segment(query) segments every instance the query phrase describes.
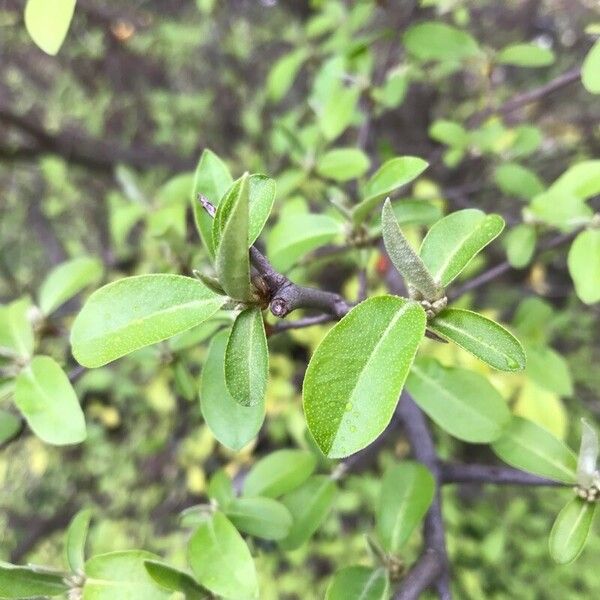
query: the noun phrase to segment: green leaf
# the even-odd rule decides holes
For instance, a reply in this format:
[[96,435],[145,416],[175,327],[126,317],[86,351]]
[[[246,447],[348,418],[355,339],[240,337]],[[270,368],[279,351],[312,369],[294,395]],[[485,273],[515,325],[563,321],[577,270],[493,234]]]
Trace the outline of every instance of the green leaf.
[[457,61],[476,56],[480,53],[476,40],[468,33],[443,23],[431,21],[427,21],[409,27],[403,35],[403,42],[408,52],[421,61],[437,60],[444,61]]
[[496,455],[511,466],[557,481],[569,484],[575,484],[576,477],[577,458],[570,448],[548,431],[532,422],[514,415],[501,437],[492,444],[492,448]]
[[[235,186],[236,193],[232,196],[233,200],[228,203],[227,219],[223,221],[222,230],[217,212],[213,226],[213,241],[219,239],[216,258],[216,268],[220,284],[230,297],[240,300],[249,300],[251,295],[249,253],[249,215],[248,211],[249,193],[248,174],[242,177],[239,186]],[[220,231],[220,235],[216,236],[215,231]]]
[[555,59],[554,53],[549,49],[533,44],[522,43],[520,44],[512,44],[505,47],[497,54],[496,59],[497,63],[525,67],[542,67],[547,66],[553,63]]
[[217,208],[221,199],[233,183],[231,175],[225,163],[214,153],[210,149],[205,149],[201,156],[196,169],[191,199],[195,223],[199,234],[204,245],[212,258],[216,254],[212,236],[213,219],[202,207],[198,201],[198,194],[205,196]]
[[552,559],[559,564],[567,564],[572,562],[580,555],[583,550],[591,528],[597,504],[588,502],[578,498],[574,498],[565,505],[556,518],[549,537],[549,549]]
[[430,506],[435,492],[435,484],[433,476],[423,465],[415,462],[407,461],[394,465],[385,470],[383,477],[376,516],[376,525],[379,539],[384,549],[391,554],[398,554],[412,533],[422,520]]
[[202,589],[190,575],[161,562],[152,560],[146,560],[143,565],[151,579],[160,587],[173,592],[182,592],[185,596],[185,600],[203,600],[209,597],[208,592]]
[[220,443],[235,451],[239,451],[255,437],[261,426],[264,419],[265,411],[264,401],[254,406],[249,407],[240,405],[231,397],[225,382],[224,366],[225,354],[229,332],[225,330],[218,333],[212,338],[205,363],[202,372],[200,386],[200,402],[202,414],[208,426],[215,437]]
[[26,359],[30,357],[33,352],[34,344],[34,335],[32,326],[28,318],[28,312],[31,305],[29,299],[25,297],[14,301],[7,305],[0,306],[0,348]]
[[100,279],[103,271],[102,264],[96,259],[88,257],[80,257],[61,264],[50,272],[40,287],[39,294],[39,307],[46,316],[88,286]]
[[227,473],[222,468],[212,475],[208,485],[207,494],[211,499],[217,502],[218,506],[222,509],[228,505],[233,500],[235,496],[231,479]]
[[509,196],[515,196],[522,199],[529,200],[544,191],[545,187],[535,172],[517,163],[508,162],[497,167],[494,172],[494,180],[497,186],[501,189],[503,193]]
[[265,393],[267,384],[269,364],[267,342],[261,308],[253,307],[242,311],[238,315],[231,330],[226,348],[224,365],[225,373],[225,381],[229,392],[236,402],[244,406],[255,406],[264,403]]
[[271,453],[257,462],[248,473],[244,483],[244,496],[250,497],[261,496],[276,498],[295,489],[308,479],[315,469],[316,465],[316,458],[311,452],[292,449],[283,449]]
[[313,355],[306,372],[303,388],[303,403],[308,427],[322,452],[332,459],[347,456],[363,448],[377,438],[389,423],[419,344],[423,338],[426,319],[424,310],[418,304],[393,296],[381,296],[368,299],[355,307],[329,331]]
[[450,214],[434,224],[424,239],[420,251],[420,255],[424,263],[433,276],[434,280],[445,287],[458,276],[477,254],[500,234],[504,227],[504,220],[497,214],[488,215],[477,209],[465,209]]
[[188,561],[194,573],[200,584],[215,594],[229,598],[256,598],[258,594],[258,582],[254,563],[247,545],[231,522],[221,512],[217,512],[200,525],[190,540],[188,546]]
[[50,55],[56,55],[65,40],[74,12],[76,0],[54,0],[50,3],[46,0],[28,0],[24,12],[25,25],[29,34],[38,47]]
[[348,87],[336,86],[327,97],[322,109],[318,115],[319,126],[325,137],[328,141],[332,141],[342,134],[350,124],[354,116],[360,95],[361,91],[357,86]]
[[587,91],[593,94],[600,94],[600,40],[597,40],[588,53],[585,58],[582,67],[582,82]]
[[441,298],[444,294],[444,290],[437,284],[417,253],[413,249],[401,230],[393,210],[389,197],[385,202],[382,213],[382,231],[385,247],[390,259],[395,267],[408,283],[421,293],[424,298],[432,301]]
[[235,498],[226,506],[224,513],[238,530],[255,537],[270,540],[279,540],[285,538],[289,533],[292,523],[292,516],[285,506],[272,498],[258,497],[245,497],[243,498]]
[[560,355],[551,348],[542,344],[526,343],[525,348],[527,359],[527,366],[525,374],[539,386],[551,392],[564,396],[571,396],[573,393],[573,384],[567,361]]
[[535,217],[539,220],[549,225],[555,226],[563,231],[569,231],[582,223],[590,221],[593,215],[593,212],[583,199],[569,192],[558,192],[551,190],[538,195],[533,198],[527,210]]
[[535,227],[522,223],[510,229],[504,238],[504,244],[506,248],[507,258],[512,267],[519,269],[526,267],[530,262],[535,251],[537,239],[537,235]]
[[107,553],[95,556],[87,561],[84,568],[86,579],[83,589],[83,599],[88,600],[130,600],[134,599],[155,600],[166,600],[170,599],[170,593],[157,587],[152,578],[148,573],[145,566],[146,560],[154,560],[159,557],[151,553],[139,550],[128,550]]
[[594,485],[598,478],[597,471],[597,463],[599,451],[599,444],[598,435],[595,429],[586,419],[581,418],[582,434],[578,458],[577,469],[577,483],[584,488],[589,488]]
[[370,162],[367,156],[362,150],[355,148],[338,148],[329,151],[322,156],[317,162],[317,172],[323,177],[342,182],[358,178],[365,174],[369,168]]
[[305,47],[301,47],[280,57],[271,68],[268,75],[266,83],[266,89],[267,95],[272,101],[277,102],[286,95],[293,84],[300,69],[310,54]]
[[0,410],[0,445],[3,444],[13,438],[20,430],[22,426],[22,422],[20,418],[4,410]]
[[582,200],[592,197],[600,193],[600,159],[581,161],[571,166],[552,184],[549,190],[554,193],[557,197],[564,196],[571,194]]
[[392,204],[393,211],[400,226],[407,225],[431,225],[442,217],[442,210],[438,204],[426,200],[406,198],[402,198]]
[[306,542],[317,530],[328,514],[333,504],[337,489],[335,483],[328,476],[316,475],[307,480],[303,485],[282,498],[283,503],[292,515],[293,523],[288,536],[279,542],[280,547],[287,551],[296,549]]
[[428,325],[430,329],[443,338],[454,343],[494,368],[504,371],[516,371],[524,369],[526,364],[526,355],[520,343],[512,334],[499,324],[475,312],[459,309],[450,308],[443,311],[434,318]]
[[255,174],[249,176],[245,176],[235,181],[226,193],[218,207],[214,218],[212,232],[214,247],[218,246],[226,224],[238,199],[243,182],[247,178],[248,194],[248,248],[256,241],[265,225],[272,210],[276,194],[276,181],[264,175]]
[[0,563],[0,598],[30,598],[36,596],[57,596],[63,594],[68,590],[68,586],[63,581],[65,573],[55,573],[44,570],[38,570],[32,567],[23,567],[10,565],[7,563]]
[[383,164],[369,179],[364,190],[364,198],[353,210],[353,217],[356,223],[362,222],[377,205],[379,201],[399,188],[411,182],[427,168],[428,163],[421,158],[410,156],[403,156],[390,159]]
[[458,439],[473,443],[487,443],[499,438],[511,417],[505,401],[496,389],[482,375],[462,368],[444,367],[436,359],[424,357],[416,360],[406,383],[407,388],[416,402],[431,419],[443,429]]
[[347,600],[351,599],[370,600],[387,600],[389,597],[389,582],[387,571],[382,567],[375,569],[360,565],[344,567],[335,573],[326,591],[325,600]]
[[36,356],[27,367],[22,370],[17,378],[15,388],[15,403],[35,434],[45,442],[56,445],[76,444],[83,441],[86,437],[85,419],[76,395],[67,376],[58,364],[52,358],[45,356]]
[[92,516],[92,509],[82,509],[72,519],[66,532],[64,548],[65,554],[65,562],[68,568],[73,572],[77,572],[83,570],[85,562],[85,545]]
[[143,347],[156,343],[196,326],[210,317],[223,305],[225,298],[215,294],[196,279],[170,274],[155,274],[130,277],[108,284],[92,294],[75,320],[71,334],[71,343],[74,357],[83,365],[90,368],[98,367]]
[[429,129],[429,135],[432,139],[449,146],[459,148],[465,148],[468,144],[469,140],[468,133],[464,127],[459,123],[453,121],[443,120],[436,120]]
[[593,304],[600,301],[600,229],[589,229],[579,233],[570,248],[568,256],[568,264],[569,272],[575,284],[575,289],[578,296],[585,304]]
[[330,216],[322,214],[299,214],[292,217],[283,217],[270,231],[267,243],[268,255],[274,267],[280,271],[286,271],[295,264],[298,260],[317,248],[333,241],[341,234],[343,229],[341,224]]

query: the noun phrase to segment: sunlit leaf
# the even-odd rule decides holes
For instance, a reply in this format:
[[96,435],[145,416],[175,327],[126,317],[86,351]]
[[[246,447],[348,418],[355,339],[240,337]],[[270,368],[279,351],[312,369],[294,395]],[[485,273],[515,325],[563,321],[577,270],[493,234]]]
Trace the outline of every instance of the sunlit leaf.
[[270,540],[279,540],[285,538],[289,533],[292,523],[292,516],[285,506],[272,498],[256,497],[244,497],[242,498],[235,498],[224,508],[224,513],[238,530],[255,537]]
[[519,269],[526,267],[530,262],[534,254],[537,240],[537,233],[535,227],[522,223],[510,229],[504,238],[508,261],[514,268]]
[[45,356],[36,356],[27,367],[22,370],[17,378],[15,389],[15,403],[36,435],[48,443],[58,445],[76,444],[83,441],[86,437],[86,429],[84,416],[75,393],[67,376],[58,364],[52,358]]
[[420,255],[424,263],[431,273],[435,281],[445,287],[458,276],[477,254],[500,234],[504,227],[504,220],[498,215],[488,215],[477,209],[466,209],[452,213],[435,223],[429,231],[423,241],[420,251]]
[[369,167],[370,161],[366,154],[361,150],[357,148],[337,148],[329,151],[319,158],[317,162],[317,171],[321,176],[338,181],[345,181],[360,177],[366,173]]
[[376,524],[378,536],[384,549],[393,554],[397,554],[402,548],[412,533],[424,517],[433,499],[435,491],[435,483],[432,475],[423,465],[413,462],[405,461],[387,468],[383,476],[376,517]]
[[28,312],[31,304],[28,298],[25,297],[14,301],[6,305],[0,305],[0,348],[23,358],[28,358],[32,354],[34,346],[34,336],[33,329],[28,317]]
[[200,586],[196,582],[190,575],[161,562],[153,560],[144,560],[144,566],[148,574],[154,582],[159,588],[174,592],[180,592],[185,594],[185,600],[202,600],[209,597],[209,593]]
[[547,66],[553,63],[555,59],[554,54],[549,48],[544,48],[535,44],[520,43],[522,44],[512,44],[504,48],[497,54],[496,59],[497,63],[525,67],[542,67]]
[[387,600],[389,596],[389,583],[387,571],[383,567],[375,568],[371,568],[364,566],[357,565],[343,568],[335,573],[326,591],[325,600],[346,600],[350,599],[371,600]]
[[578,498],[574,498],[567,503],[558,515],[552,528],[549,539],[549,548],[550,554],[554,561],[560,564],[567,564],[572,562],[580,555],[584,548],[591,528],[597,504],[584,501]]
[[237,317],[230,332],[225,354],[225,381],[229,392],[236,402],[244,406],[255,406],[264,403],[264,399],[268,376],[268,349],[262,313],[259,307],[245,309]]
[[271,453],[258,461],[249,472],[244,483],[244,495],[249,497],[256,496],[262,496],[276,498],[295,489],[310,477],[316,466],[316,458],[311,452],[292,449],[282,449]]
[[38,570],[32,567],[23,567],[11,565],[7,563],[0,563],[0,597],[13,599],[16,598],[29,598],[37,596],[57,596],[63,594],[68,590],[68,586],[64,582],[65,573],[56,573]]
[[83,365],[91,368],[98,367],[145,346],[156,343],[196,326],[210,317],[223,305],[225,298],[215,294],[196,279],[170,274],[157,274],[135,276],[119,280],[102,287],[90,296],[74,322],[71,334],[71,343],[74,357]]
[[600,94],[600,40],[597,40],[586,56],[582,66],[582,82],[585,88],[591,93],[596,94]]
[[200,584],[215,594],[229,598],[256,598],[258,594],[258,584],[256,571],[253,560],[247,545],[231,522],[221,512],[217,512],[211,517],[206,519],[197,529],[190,540],[188,546],[188,561],[196,577]]
[[50,3],[46,0],[27,0],[24,15],[25,24],[28,32],[35,43],[47,54],[56,55],[65,40],[74,12],[76,0],[54,0]]
[[200,403],[202,414],[209,428],[218,441],[230,449],[238,451],[254,438],[259,430],[264,419],[265,410],[264,401],[254,406],[242,406],[232,398],[225,383],[224,365],[225,353],[229,332],[225,330],[218,333],[212,338],[205,363],[202,371],[200,387]]
[[576,238],[571,246],[568,256],[568,268],[575,285],[575,289],[579,298],[586,304],[593,304],[600,301],[600,230],[596,229],[589,229],[580,233]]
[[309,54],[306,48],[302,47],[290,52],[279,58],[271,68],[267,77],[266,88],[267,93],[270,99],[276,102],[280,100],[287,94],[293,83],[300,69],[306,60]]
[[493,451],[504,461],[514,467],[557,481],[572,484],[576,482],[577,459],[574,453],[562,442],[545,429],[532,422],[514,415],[501,437],[492,444]]
[[510,419],[510,413],[506,404],[499,392],[482,375],[462,368],[444,367],[435,359],[423,357],[414,362],[406,384],[407,388],[418,405],[442,428],[459,439],[473,443],[487,443],[499,438]]
[[423,338],[426,318],[424,310],[417,304],[392,296],[381,296],[371,298],[358,305],[328,332],[312,357],[305,376],[303,390],[304,409],[308,426],[321,451],[332,459],[347,456],[363,448],[377,438],[389,423],[418,346]]
[[301,546],[315,533],[330,511],[337,491],[335,483],[329,477],[322,475],[315,475],[309,479],[300,487],[280,499],[292,515],[293,523],[288,536],[278,543],[283,550],[292,550]]
[[92,516],[92,509],[83,509],[74,516],[70,523],[65,536],[65,563],[72,572],[76,572],[83,570],[85,562],[85,545]]
[[524,369],[526,365],[526,355],[519,341],[508,331],[502,326],[478,313],[466,310],[449,308],[437,315],[428,325],[430,329],[443,338],[453,342],[486,363],[495,368],[504,371],[516,371]]
[[577,468],[577,481],[579,485],[585,488],[589,488],[598,479],[597,472],[597,463],[599,451],[599,446],[598,435],[594,427],[586,420],[581,418],[582,433]]
[[468,33],[441,22],[427,21],[410,26],[403,35],[403,43],[410,54],[423,61],[435,60],[448,61],[458,61],[478,55],[480,51],[476,40]]
[[509,163],[500,164],[494,171],[494,180],[503,193],[509,196],[514,196],[521,199],[528,200],[543,192],[545,187],[543,183],[535,173],[529,169],[517,163]]

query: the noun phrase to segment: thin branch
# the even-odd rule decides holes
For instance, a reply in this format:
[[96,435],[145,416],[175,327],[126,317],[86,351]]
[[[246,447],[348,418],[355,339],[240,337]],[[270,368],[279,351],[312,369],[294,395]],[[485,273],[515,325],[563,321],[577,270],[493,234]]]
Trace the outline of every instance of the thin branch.
[[539,87],[529,91],[518,94],[514,96],[496,108],[490,107],[484,109],[474,114],[469,120],[469,125],[473,127],[480,125],[486,118],[494,114],[498,114],[505,116],[522,107],[539,100],[552,93],[580,80],[580,68],[576,67],[565,72],[549,82]]
[[552,480],[541,477],[515,469],[495,465],[473,464],[462,464],[446,462],[439,463],[440,483],[445,484],[464,483],[510,485],[537,486],[556,486],[567,485]]
[[429,469],[436,482],[435,496],[424,522],[423,530],[425,549],[407,576],[401,582],[394,596],[395,600],[409,600],[418,598],[423,591],[435,583],[439,598],[443,600],[451,599],[449,572],[449,562],[446,548],[444,527],[441,509],[441,482],[438,459],[433,440],[423,413],[407,392],[403,392],[396,411],[404,425],[406,434],[415,458]]
[[[448,299],[451,301],[456,299],[468,292],[478,288],[494,280],[513,269],[509,262],[505,260],[470,280],[448,293]],[[534,254],[532,260],[539,257],[543,253],[549,250],[565,245],[574,239],[579,233],[585,229],[585,225],[581,225],[570,232],[558,235],[539,245]]]
[[322,314],[314,316],[307,317],[293,321],[280,321],[271,327],[270,331],[270,335],[274,335],[286,331],[305,328],[324,323],[330,322],[336,318],[330,314]]

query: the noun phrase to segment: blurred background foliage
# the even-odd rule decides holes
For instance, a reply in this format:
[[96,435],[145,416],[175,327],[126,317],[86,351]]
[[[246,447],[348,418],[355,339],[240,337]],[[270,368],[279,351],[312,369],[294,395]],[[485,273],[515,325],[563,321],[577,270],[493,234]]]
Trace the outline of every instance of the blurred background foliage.
[[[22,24],[22,1],[0,0],[0,300],[4,303],[27,295],[35,299],[40,281],[53,266],[80,254],[102,257],[105,281],[144,272],[190,272],[209,263],[194,230],[189,208],[193,171],[202,149],[209,147],[226,161],[235,175],[259,171],[278,178],[275,214],[289,219],[309,209],[339,218],[331,200],[346,206],[357,192],[314,172],[327,145],[363,146],[374,167],[393,155],[423,156],[432,166],[411,190],[420,216],[408,232],[417,241],[423,234],[422,224],[449,210],[473,206],[503,214],[510,225],[520,221],[523,185],[503,184],[497,168],[517,162],[535,174],[541,190],[575,162],[600,155],[599,102],[577,82],[509,113],[495,112],[503,101],[580,66],[594,39],[585,29],[600,18],[595,0],[513,0],[509,2],[448,0],[413,2],[146,0],[125,3],[79,0],[67,41],[57,57],[46,56],[33,45]],[[207,349],[208,333],[182,349],[165,342],[101,369],[84,373],[75,385],[86,415],[88,439],[72,448],[53,448],[25,431],[0,452],[0,558],[19,563],[57,564],[63,529],[78,507],[92,505],[98,514],[91,533],[91,553],[139,547],[160,553],[176,566],[185,564],[185,540],[177,522],[178,511],[205,498],[207,477],[222,465],[235,478],[259,457],[275,448],[307,445],[299,388],[307,358],[328,328],[321,326],[273,337],[266,423],[256,441],[237,454],[222,447],[202,422],[195,390]],[[577,448],[579,416],[599,418],[599,305],[584,307],[573,293],[564,250],[538,255],[533,262],[462,298],[461,305],[482,307],[511,325],[531,348],[557,350],[568,365],[558,382],[549,380],[544,360],[518,375],[493,372],[452,345],[429,344],[429,351],[443,362],[484,372],[518,413],[540,423]],[[444,488],[444,507],[456,598],[592,598],[600,595],[600,575],[595,564],[600,542],[594,535],[576,566],[556,566],[547,555],[547,534],[565,496],[557,490],[466,486]],[[364,534],[371,531],[381,469],[410,450],[401,436],[385,435],[381,451],[344,479],[332,513],[311,543],[285,555],[266,543],[254,544],[263,598],[321,598],[334,569],[368,559]],[[383,291],[382,258],[376,249],[355,251],[289,266],[295,281],[311,280],[355,298],[358,291],[356,264],[366,264],[370,292]],[[408,53],[407,27],[422,20],[438,20],[467,31],[482,52],[472,56],[448,56],[443,60],[419,60],[420,49]],[[74,299],[38,327],[38,345],[68,368],[74,368],[66,334],[80,303]],[[498,61],[500,48],[528,41],[550,53],[539,68],[523,68]],[[494,461],[488,448],[461,444],[435,429],[441,456],[468,461]],[[489,265],[505,259],[505,248],[497,242],[487,254]],[[336,90],[331,78],[342,71],[352,85]],[[419,539],[413,539],[405,557],[407,565],[419,554]],[[346,101],[351,104],[347,122],[335,130]],[[470,266],[470,277],[486,267],[483,257]],[[276,233],[268,233],[266,246],[277,245]],[[324,238],[332,243],[343,239],[335,231]]]

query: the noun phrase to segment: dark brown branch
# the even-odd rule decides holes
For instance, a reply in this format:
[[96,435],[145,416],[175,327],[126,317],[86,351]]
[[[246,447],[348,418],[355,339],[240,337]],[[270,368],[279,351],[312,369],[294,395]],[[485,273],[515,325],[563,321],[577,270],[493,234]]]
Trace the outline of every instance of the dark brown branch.
[[403,392],[397,410],[415,458],[429,469],[437,483],[434,499],[425,519],[423,530],[425,548],[421,556],[398,587],[394,596],[395,600],[409,600],[419,598],[421,593],[435,583],[440,600],[447,600],[451,598],[449,579],[449,564],[445,540],[445,531],[441,509],[441,480],[438,460],[433,440],[423,413],[408,393]]
[[552,93],[580,80],[580,68],[576,67],[560,75],[546,84],[532,90],[518,94],[514,96],[496,108],[489,107],[473,115],[469,120],[469,125],[473,127],[480,125],[486,118],[494,114],[499,114],[504,116],[522,107],[539,100]]
[[515,469],[493,465],[471,464],[462,464],[443,462],[439,464],[440,482],[444,484],[464,483],[483,484],[513,485],[536,486],[560,486],[564,484]]

